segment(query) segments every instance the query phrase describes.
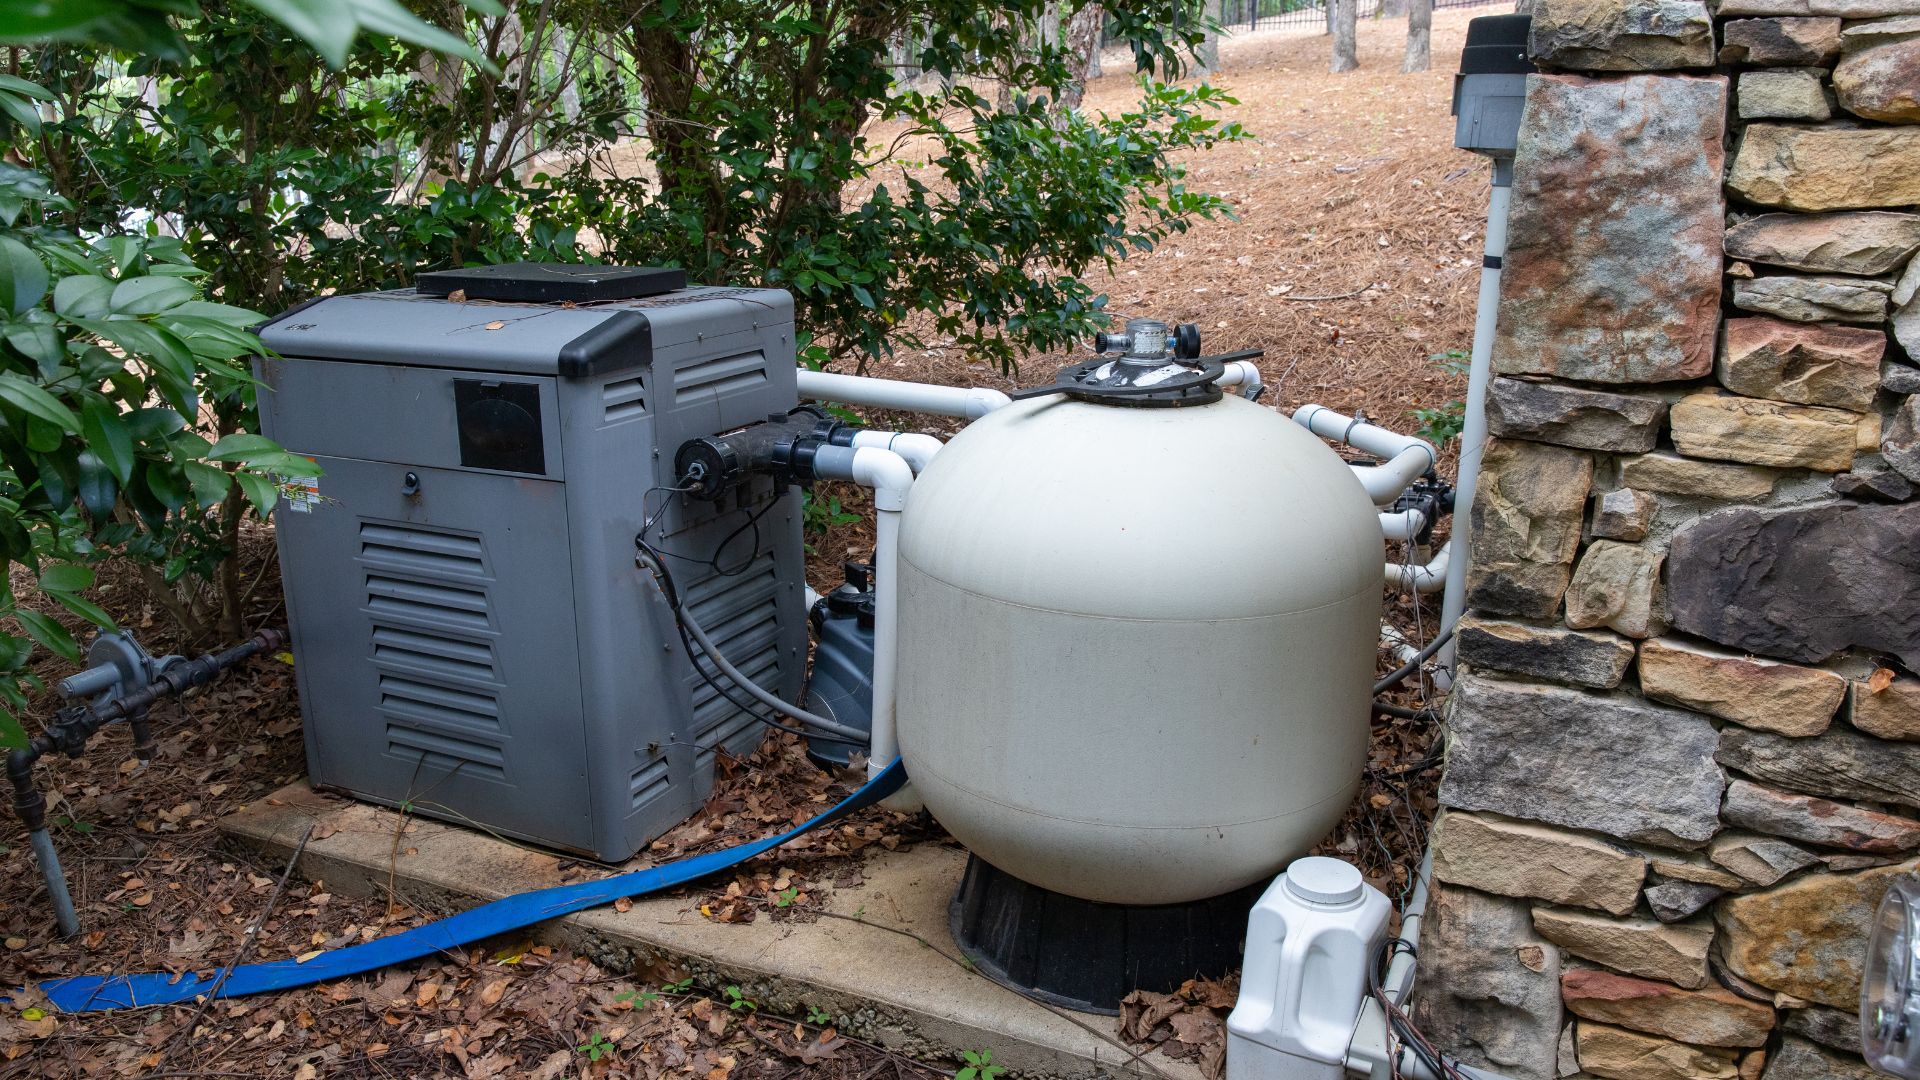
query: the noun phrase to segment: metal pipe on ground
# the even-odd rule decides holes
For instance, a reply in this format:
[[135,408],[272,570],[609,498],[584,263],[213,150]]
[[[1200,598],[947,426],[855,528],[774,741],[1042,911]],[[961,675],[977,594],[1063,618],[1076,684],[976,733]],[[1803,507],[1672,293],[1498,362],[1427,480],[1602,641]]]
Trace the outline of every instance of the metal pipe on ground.
[[15,793],[14,809],[29,831],[31,846],[49,892],[57,926],[63,938],[79,933],[78,919],[59,860],[45,825],[45,800],[33,783],[33,769],[41,757],[57,750],[77,759],[84,753],[88,742],[101,728],[123,720],[143,724],[148,710],[160,700],[211,682],[227,669],[255,655],[284,648],[289,639],[285,629],[265,629],[240,645],[169,666],[153,683],[98,706],[75,706],[59,710],[53,723],[24,747],[7,754],[6,771]]

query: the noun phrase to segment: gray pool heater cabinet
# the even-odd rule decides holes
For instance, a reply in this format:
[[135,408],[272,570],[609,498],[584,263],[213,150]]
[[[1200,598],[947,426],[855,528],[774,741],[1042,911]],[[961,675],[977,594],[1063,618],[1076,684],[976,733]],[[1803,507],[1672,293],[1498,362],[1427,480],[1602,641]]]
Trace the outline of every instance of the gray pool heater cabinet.
[[665,493],[678,445],[786,412],[797,404],[791,298],[782,291],[686,287],[679,272],[524,264],[422,276],[415,289],[328,297],[275,318],[261,332],[276,357],[258,362],[263,432],[323,467],[317,482],[287,484],[276,517],[312,784],[609,861],[624,859],[695,810],[710,790],[717,747],[745,754],[764,729],[696,676],[653,576],[635,566],[635,537],[649,513],[660,514],[648,541],[681,556],[672,568],[681,593],[726,656],[759,683],[797,701],[807,660],[799,499],[764,475],[716,504]]

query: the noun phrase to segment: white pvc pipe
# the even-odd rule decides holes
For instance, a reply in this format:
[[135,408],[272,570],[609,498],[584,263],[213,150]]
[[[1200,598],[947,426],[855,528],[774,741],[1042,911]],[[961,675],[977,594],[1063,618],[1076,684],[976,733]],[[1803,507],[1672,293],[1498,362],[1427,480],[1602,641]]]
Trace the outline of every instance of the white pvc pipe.
[[[1452,523],[1451,540],[1459,545],[1460,556],[1450,568],[1442,603],[1441,626],[1452,626],[1463,613],[1467,570],[1471,560],[1471,513],[1487,431],[1486,402],[1491,374],[1491,355],[1497,319],[1502,262],[1507,244],[1507,229],[1512,177],[1512,160],[1496,159],[1490,198],[1483,269],[1481,275],[1462,432],[1460,458],[1455,477],[1456,512]],[[1449,642],[1439,654],[1441,665],[1451,668],[1455,642]]]
[[863,430],[854,433],[852,445],[857,448],[870,447],[892,451],[904,459],[917,477],[922,472],[944,445],[936,436],[920,433],[902,433],[877,430]]
[[900,516],[915,475],[901,454],[877,447],[825,448],[815,457],[815,470],[822,478],[847,479],[873,489],[876,512],[874,652],[868,774],[875,776],[898,757],[895,705],[899,661],[898,622],[898,553]]
[[1294,411],[1292,419],[1320,437],[1344,443],[1383,460],[1376,466],[1354,466],[1353,471],[1376,506],[1389,505],[1414,481],[1434,466],[1438,456],[1431,444],[1417,438],[1396,433],[1368,422],[1355,419],[1314,404],[1307,404]]
[[1451,558],[1451,540],[1439,549],[1428,563],[1422,566],[1393,563],[1384,563],[1384,579],[1387,588],[1410,589],[1423,594],[1435,592],[1443,588]]
[[1234,361],[1225,364],[1223,374],[1215,383],[1222,387],[1239,387],[1243,395],[1250,399],[1258,395],[1264,386],[1257,366],[1252,361]]
[[[1400,665],[1415,663],[1420,657],[1421,647],[1393,626],[1383,623],[1381,629],[1381,645],[1386,648]],[[1443,692],[1451,687],[1451,678],[1444,669],[1437,669],[1428,674],[1433,686]]]
[[1418,536],[1427,525],[1427,516],[1423,511],[1416,509],[1408,509],[1403,511],[1391,512],[1380,512],[1379,517],[1384,540],[1410,540]]
[[803,397],[847,404],[976,419],[1009,403],[1010,399],[1005,393],[988,388],[964,388],[816,371],[802,368],[797,372],[798,392]]

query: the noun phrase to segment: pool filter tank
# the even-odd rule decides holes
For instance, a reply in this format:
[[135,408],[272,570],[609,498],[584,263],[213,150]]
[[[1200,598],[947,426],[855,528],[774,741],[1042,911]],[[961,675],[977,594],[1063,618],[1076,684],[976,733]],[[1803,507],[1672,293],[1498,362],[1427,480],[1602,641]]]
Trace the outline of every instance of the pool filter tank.
[[[976,858],[953,908],[956,935],[985,971],[1060,1003],[1110,1008],[1139,981],[1140,963],[1162,963],[1189,976],[1211,955],[1234,967],[1248,908],[1274,874],[1328,833],[1353,799],[1367,749],[1370,688],[1382,603],[1378,514],[1351,470],[1319,439],[1285,417],[1213,386],[1221,365],[1192,357],[1198,343],[1159,327],[1102,343],[1129,353],[1065,368],[1058,382],[974,422],[949,443],[913,486],[901,522],[899,744],[911,779],[930,811]],[[1222,929],[1206,906],[1225,896]]]

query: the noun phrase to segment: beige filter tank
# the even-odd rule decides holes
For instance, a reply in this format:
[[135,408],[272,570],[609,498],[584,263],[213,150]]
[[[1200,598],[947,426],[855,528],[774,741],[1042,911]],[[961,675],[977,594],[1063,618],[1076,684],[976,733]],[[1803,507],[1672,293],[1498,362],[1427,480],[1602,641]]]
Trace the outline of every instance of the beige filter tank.
[[1052,396],[1019,401],[971,424],[943,450],[914,485],[901,521],[899,743],[910,776],[934,816],[978,857],[1032,885],[1093,901],[1160,905],[1211,897],[1274,875],[1333,828],[1354,796],[1367,750],[1370,690],[1382,603],[1382,540],[1376,511],[1349,468],[1320,440],[1277,413],[1233,396],[1187,408],[1132,408]]

